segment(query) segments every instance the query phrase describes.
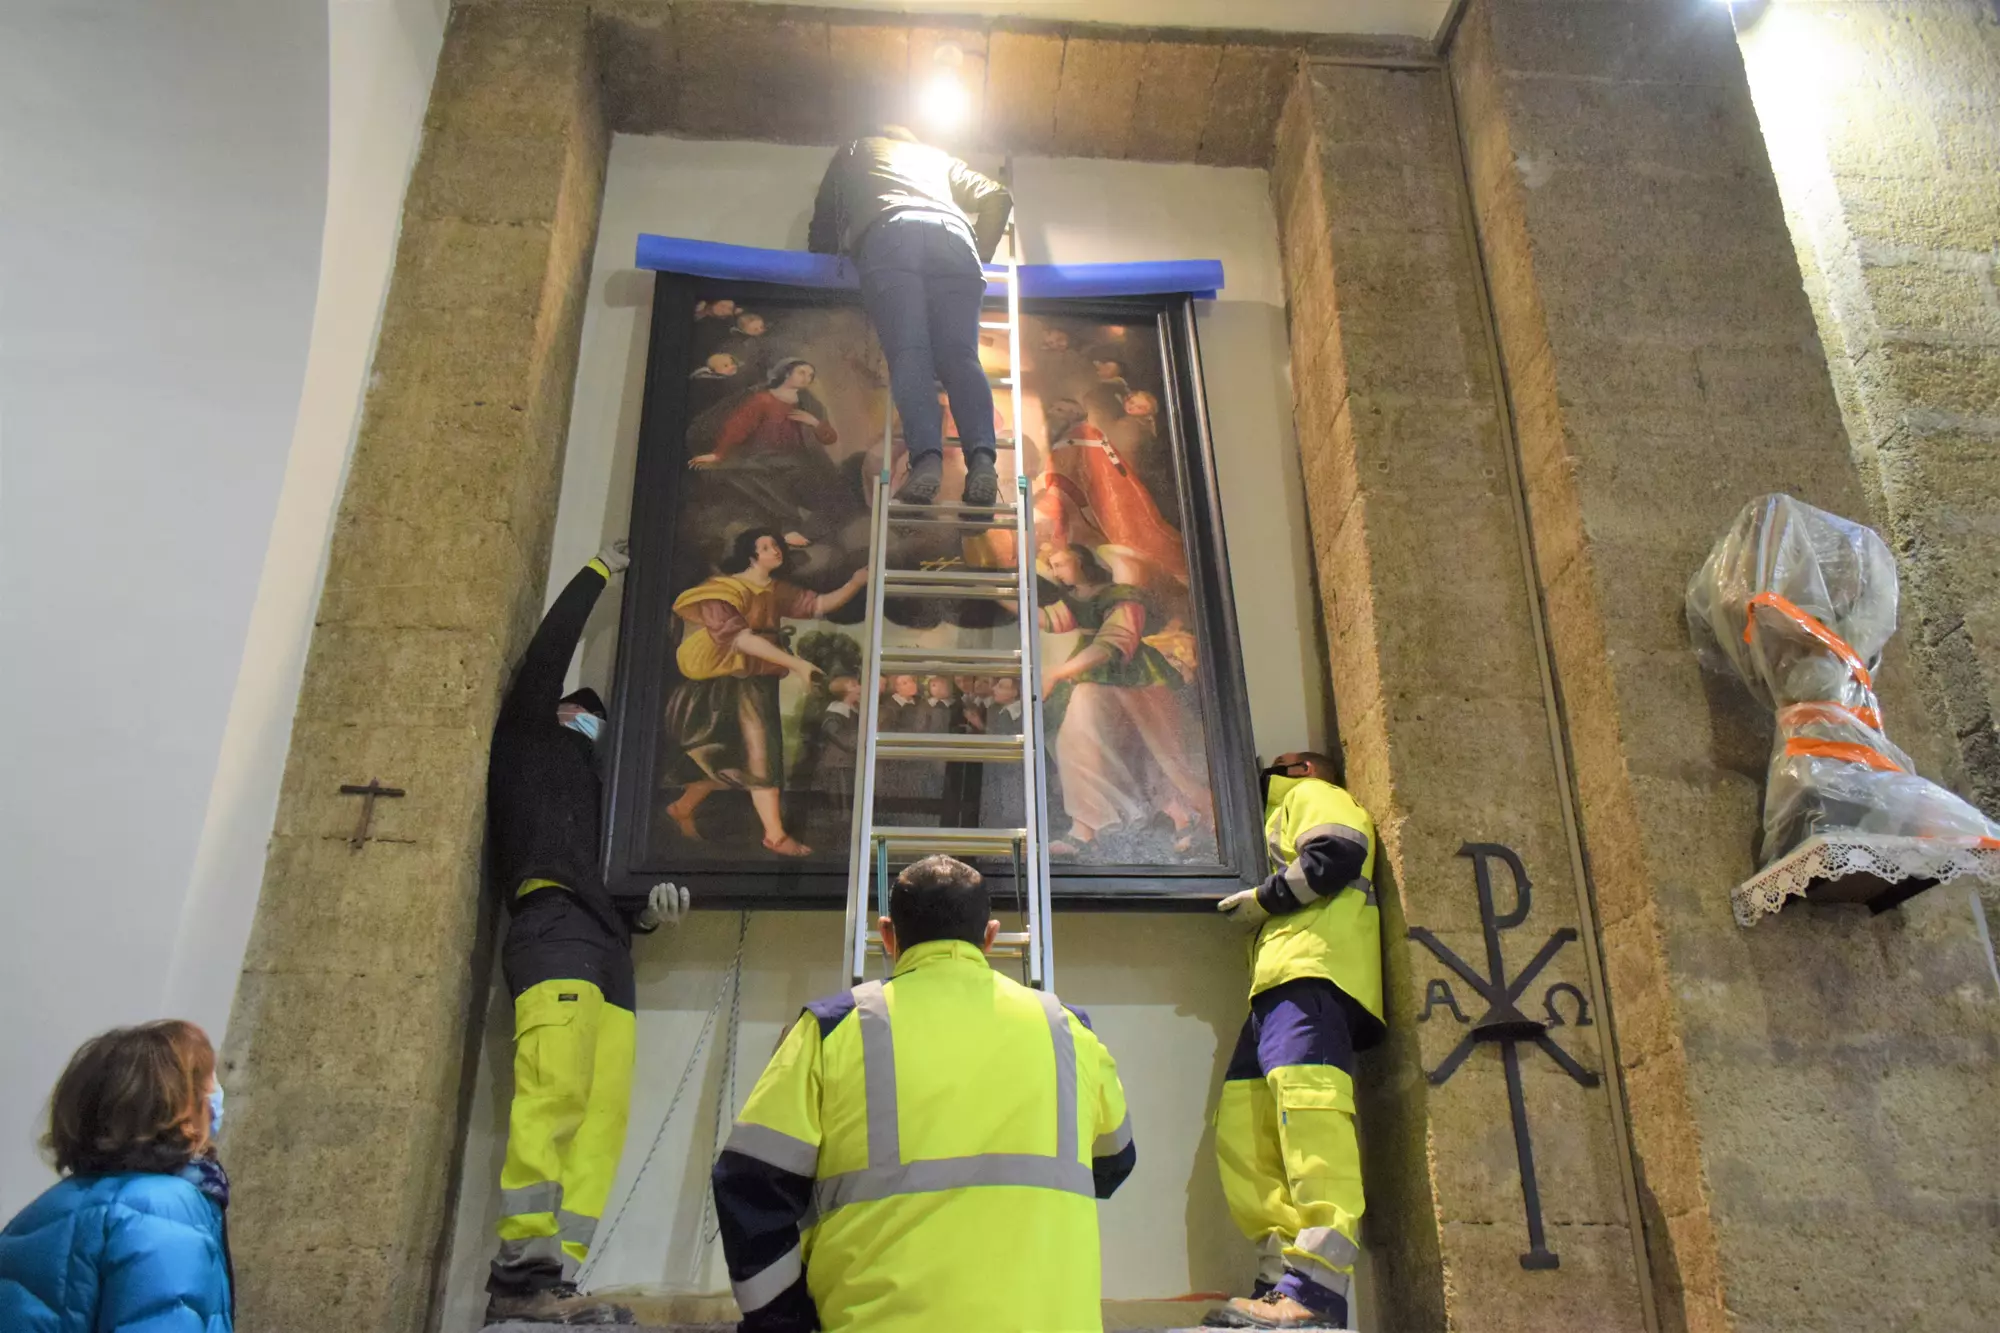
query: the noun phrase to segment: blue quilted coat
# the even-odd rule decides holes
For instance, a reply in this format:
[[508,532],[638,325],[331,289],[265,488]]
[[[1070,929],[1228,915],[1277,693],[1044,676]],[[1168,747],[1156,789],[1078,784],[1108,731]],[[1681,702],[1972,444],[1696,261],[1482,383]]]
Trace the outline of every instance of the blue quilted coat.
[[222,1210],[187,1177],[173,1175],[134,1173],[66,1178],[49,1189],[0,1230],[0,1329],[7,1333],[229,1333],[232,1327],[230,1280]]

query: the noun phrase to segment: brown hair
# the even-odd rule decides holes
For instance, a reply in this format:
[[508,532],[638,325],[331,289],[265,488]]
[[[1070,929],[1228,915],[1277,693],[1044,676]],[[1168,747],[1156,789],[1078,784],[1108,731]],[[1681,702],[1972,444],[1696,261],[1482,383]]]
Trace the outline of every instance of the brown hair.
[[201,1028],[182,1020],[164,1020],[110,1031],[89,1040],[74,1054],[51,1095],[49,1132],[42,1143],[62,1175],[130,1172],[171,1173],[208,1149],[210,1132],[206,1107],[208,1088],[215,1071],[215,1053]]

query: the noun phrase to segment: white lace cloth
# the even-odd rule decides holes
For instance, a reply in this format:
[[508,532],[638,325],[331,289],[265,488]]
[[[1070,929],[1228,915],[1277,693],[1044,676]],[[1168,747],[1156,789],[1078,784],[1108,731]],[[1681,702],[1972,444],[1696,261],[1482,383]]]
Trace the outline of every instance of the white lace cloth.
[[1930,879],[1943,883],[1965,876],[2000,882],[2000,845],[1987,838],[1917,837],[1842,831],[1810,838],[1791,853],[1737,887],[1731,895],[1737,924],[1746,927],[1779,910],[1789,898],[1804,896],[1814,880],[1836,880],[1855,874],[1871,874],[1891,884],[1912,879]]

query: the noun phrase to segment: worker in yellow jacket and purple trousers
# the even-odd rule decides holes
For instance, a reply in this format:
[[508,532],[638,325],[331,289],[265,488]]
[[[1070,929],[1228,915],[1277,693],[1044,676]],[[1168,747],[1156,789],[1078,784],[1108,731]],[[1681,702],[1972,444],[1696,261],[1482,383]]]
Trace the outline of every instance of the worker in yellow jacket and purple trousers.
[[1326,755],[1295,751],[1264,770],[1270,874],[1263,884],[1223,899],[1220,911],[1258,930],[1252,948],[1251,1010],[1227,1070],[1215,1120],[1218,1159],[1224,1192],[1235,1222],[1261,1248],[1263,1260],[1256,1291],[1208,1315],[1207,1326],[1264,1329],[1347,1329],[1364,1198],[1355,1125],[1354,1052],[1376,1045],[1385,1035],[1379,914],[1373,883],[1377,846],[1372,819],[1335,780],[1336,770]]

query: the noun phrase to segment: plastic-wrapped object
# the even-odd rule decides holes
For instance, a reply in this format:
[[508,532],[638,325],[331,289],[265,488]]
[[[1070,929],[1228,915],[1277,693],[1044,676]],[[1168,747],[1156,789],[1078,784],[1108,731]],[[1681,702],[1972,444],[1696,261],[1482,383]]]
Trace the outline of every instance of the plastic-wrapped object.
[[1814,836],[1837,837],[1842,831],[1913,838],[1962,839],[1975,846],[2000,837],[2000,829],[1967,802],[1915,773],[1911,760],[1885,737],[1872,675],[1897,622],[1897,577],[1892,553],[1877,532],[1780,493],[1748,503],[1690,582],[1685,599],[1691,634],[1705,665],[1736,674],[1776,716],[1776,735],[1768,771],[1760,862],[1768,868]]

